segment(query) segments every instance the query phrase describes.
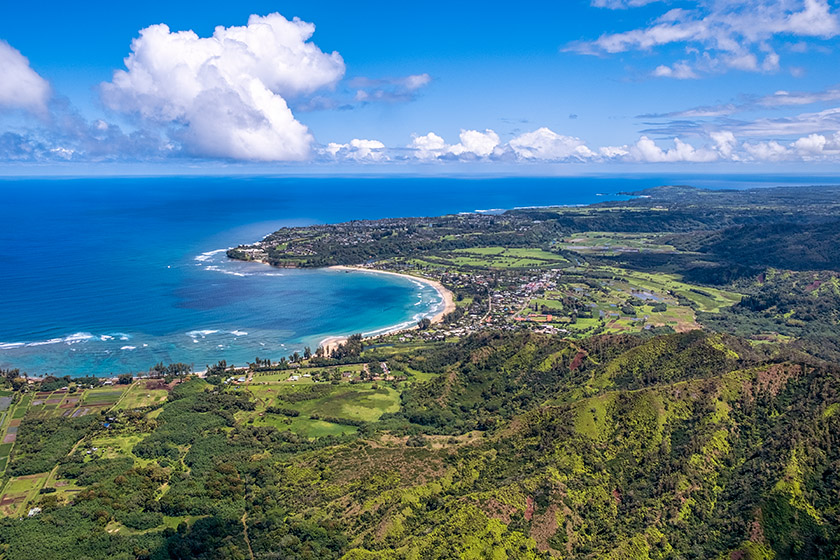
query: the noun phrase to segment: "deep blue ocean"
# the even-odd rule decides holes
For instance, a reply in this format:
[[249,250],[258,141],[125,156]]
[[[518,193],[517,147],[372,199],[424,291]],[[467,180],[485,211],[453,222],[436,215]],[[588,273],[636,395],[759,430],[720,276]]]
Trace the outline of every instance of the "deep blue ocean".
[[780,183],[815,184],[838,180],[795,178],[740,177],[526,178],[482,179],[424,178],[343,178],[193,177],[51,179],[0,179],[0,367],[18,367],[32,375],[102,375],[145,371],[158,362],[187,362],[200,369],[221,359],[241,366],[257,357],[276,360],[333,335],[369,333],[434,313],[441,303],[436,292],[409,279],[325,270],[279,270],[258,264],[227,261],[224,248],[255,241],[280,227],[388,217],[434,215],[529,206],[586,204],[614,198],[618,192],[674,183],[713,187],[764,186]]

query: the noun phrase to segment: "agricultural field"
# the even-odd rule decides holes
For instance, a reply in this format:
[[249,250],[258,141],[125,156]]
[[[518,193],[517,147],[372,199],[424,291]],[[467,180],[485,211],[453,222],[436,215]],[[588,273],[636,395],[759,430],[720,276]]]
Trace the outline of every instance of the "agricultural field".
[[[2,422],[3,441],[0,445],[0,473],[4,472],[16,440],[18,429],[23,419],[47,420],[54,418],[77,418],[114,407],[115,410],[127,410],[161,404],[166,401],[168,390],[158,388],[161,382],[154,380],[140,380],[129,386],[117,386],[86,389],[74,392],[65,389],[52,392],[27,393],[5,413]],[[26,515],[31,503],[37,502],[40,489],[48,486],[56,489],[51,493],[60,499],[69,499],[81,489],[70,481],[55,479],[54,471],[10,478],[2,489],[0,496],[0,514],[7,516]],[[139,434],[98,435],[84,443],[90,454],[87,459],[99,458],[112,459],[129,456],[138,466],[144,466],[152,462],[135,456],[131,450],[144,437]]]
[[31,501],[38,497],[39,490],[43,488],[48,478],[48,473],[30,475],[10,478],[3,487],[0,497],[0,513],[9,517],[26,515],[28,509],[27,504]]
[[83,397],[82,402],[82,406],[112,406],[116,404],[128,387],[123,386],[115,386],[111,387],[105,387],[86,390]]
[[497,269],[518,268],[533,268],[556,267],[568,264],[567,260],[562,256],[539,249],[527,248],[482,247],[478,248],[461,249],[439,256],[440,260],[447,261],[457,267],[471,267]]
[[17,406],[14,410],[12,414],[12,419],[20,419],[24,417],[27,411],[29,405],[33,399],[33,394],[25,394],[21,399]]
[[478,269],[493,270],[506,270],[552,268],[566,267],[570,265],[569,261],[561,255],[536,248],[510,248],[491,246],[455,250],[427,255],[421,258],[394,258],[393,262],[398,263],[419,269],[444,269],[468,272]]
[[346,364],[348,365],[332,366],[328,368],[316,367],[304,367],[277,372],[265,373],[256,373],[253,377],[251,384],[268,383],[275,383],[280,381],[284,381],[291,384],[305,384],[312,383],[314,379],[328,375],[332,377],[335,373],[340,373],[343,377],[352,376],[358,376],[364,369],[363,364]]
[[582,272],[588,282],[558,282],[556,287],[530,299],[525,307],[513,316],[514,320],[553,324],[570,332],[584,334],[600,328],[605,332],[629,332],[656,327],[669,327],[680,333],[697,328],[696,312],[715,313],[740,301],[741,295],[719,289],[695,286],[682,282],[677,275],[645,273],[612,267],[591,267]]
[[158,405],[165,402],[168,394],[168,390],[165,384],[156,380],[140,380],[132,384],[123,394],[114,407],[115,410],[128,410]]
[[145,437],[141,434],[125,434],[121,433],[112,435],[100,435],[92,438],[86,441],[85,446],[90,452],[90,458],[97,458],[113,459],[121,457],[130,457],[137,466],[145,466],[153,461],[137,457],[132,451],[135,445]]
[[57,417],[76,418],[114,407],[128,387],[124,386],[117,387],[109,387],[86,389],[76,392],[71,392],[67,390],[60,390],[49,393],[37,393],[27,401],[22,401],[18,406],[13,415],[13,419],[21,419],[25,416],[31,418],[46,418]]
[[666,254],[678,252],[676,248],[660,241],[667,234],[655,233],[628,233],[606,232],[583,232],[573,234],[558,241],[553,245],[559,249],[572,251],[580,253],[607,256],[615,256],[625,253],[661,253]]
[[[351,423],[376,422],[382,414],[399,410],[399,392],[393,388],[371,383],[325,383],[315,384],[310,381],[305,383],[294,383],[279,381],[275,383],[260,383],[250,384],[245,387],[257,400],[257,410],[253,413],[240,413],[241,415],[254,417],[256,425],[270,425],[282,430],[287,429],[305,437],[316,437],[354,433],[359,429]],[[298,416],[290,416],[265,411],[270,407],[297,411]],[[350,419],[350,425],[309,418],[312,414],[323,418]]]
[[603,267],[603,270],[607,271],[638,289],[648,291],[668,294],[688,300],[697,311],[709,313],[718,313],[721,309],[732,306],[740,301],[742,296],[739,294],[712,287],[698,286],[683,282],[678,275],[671,274],[642,272],[612,267]]

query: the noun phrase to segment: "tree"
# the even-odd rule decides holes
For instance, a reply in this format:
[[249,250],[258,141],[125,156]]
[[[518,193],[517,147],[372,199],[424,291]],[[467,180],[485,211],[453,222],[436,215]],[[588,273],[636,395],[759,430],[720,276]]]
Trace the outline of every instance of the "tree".
[[15,368],[16,369],[0,369],[0,373],[5,380],[9,382],[18,377],[22,377],[19,369]]

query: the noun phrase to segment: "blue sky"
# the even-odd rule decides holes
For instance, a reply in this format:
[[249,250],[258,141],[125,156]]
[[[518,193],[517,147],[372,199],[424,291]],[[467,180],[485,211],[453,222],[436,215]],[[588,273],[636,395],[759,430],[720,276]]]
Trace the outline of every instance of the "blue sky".
[[152,2],[6,3],[0,8],[0,173],[53,168],[68,172],[113,167],[229,167],[266,170],[282,169],[435,171],[580,172],[658,167],[713,171],[739,169],[831,170],[840,161],[840,6],[833,0],[692,1],[596,0],[521,3],[427,2],[419,5],[368,1],[362,6],[341,2]]

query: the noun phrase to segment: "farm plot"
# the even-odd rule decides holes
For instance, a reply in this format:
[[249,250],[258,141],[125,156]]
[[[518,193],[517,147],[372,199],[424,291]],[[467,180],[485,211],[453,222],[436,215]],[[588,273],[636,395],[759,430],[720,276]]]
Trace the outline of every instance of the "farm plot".
[[148,407],[161,404],[166,402],[169,392],[165,384],[155,381],[141,380],[132,384],[122,397],[118,402],[115,408],[118,410],[128,410]]
[[27,504],[34,499],[38,495],[38,491],[43,487],[48,477],[48,473],[41,473],[30,475],[10,478],[3,489],[2,497],[0,495],[0,512],[7,517],[25,515]]
[[606,332],[630,332],[657,327],[670,327],[679,332],[698,328],[694,310],[662,285],[654,285],[648,281],[638,282],[632,276],[613,273],[608,277],[602,271],[588,283],[571,282],[561,285],[557,289],[544,292],[541,297],[532,299],[515,319],[548,323],[557,323],[572,334],[583,334],[599,328]]
[[90,389],[85,391],[82,400],[82,406],[92,407],[93,406],[101,407],[106,406],[113,406],[120,398],[125,390],[125,388],[97,388],[95,389]]
[[699,311],[710,313],[718,313],[722,308],[729,307],[740,302],[742,296],[736,293],[705,286],[698,286],[683,282],[678,275],[655,273],[648,273],[610,267],[604,267],[615,274],[629,284],[635,286],[637,290],[668,294],[688,300]]
[[623,253],[660,253],[667,254],[679,252],[676,248],[660,240],[666,234],[652,233],[626,233],[604,232],[581,232],[562,239],[554,244],[558,248],[585,254],[590,254],[606,256],[616,256]]
[[[257,413],[261,414],[256,423],[271,425],[283,430],[288,429],[306,437],[314,437],[352,433],[358,430],[356,426],[324,421],[323,419],[345,419],[354,422],[375,422],[385,412],[395,412],[399,410],[399,393],[391,388],[379,387],[374,389],[371,383],[349,385],[345,383],[337,385],[326,384],[310,386],[316,391],[302,392],[291,387],[280,388],[274,401],[267,401],[266,386],[248,387],[251,392],[255,390],[261,403]],[[298,416],[290,416],[265,412],[269,406],[298,412]],[[322,419],[311,419],[312,414]]]
[[440,257],[456,266],[483,268],[532,268],[555,267],[568,264],[567,260],[560,255],[539,249],[524,248],[482,247],[481,248],[459,249]]

